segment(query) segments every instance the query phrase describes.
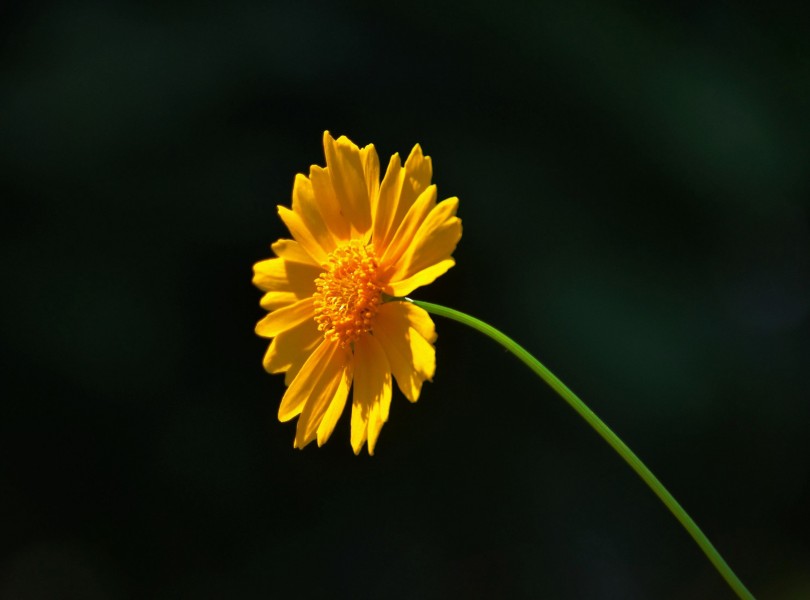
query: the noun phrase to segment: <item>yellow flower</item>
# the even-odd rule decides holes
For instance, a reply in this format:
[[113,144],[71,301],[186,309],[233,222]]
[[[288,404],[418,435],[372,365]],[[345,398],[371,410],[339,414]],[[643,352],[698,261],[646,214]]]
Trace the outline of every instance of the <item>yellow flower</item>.
[[373,144],[360,149],[346,137],[334,139],[325,131],[323,141],[327,167],[311,166],[309,176],[297,175],[293,186],[292,210],[279,205],[278,212],[294,239],[280,239],[271,246],[276,257],[258,262],[254,267],[253,283],[265,292],[260,305],[270,313],[255,325],[257,335],[272,339],[264,359],[264,368],[271,373],[285,373],[286,390],[277,417],[283,422],[298,417],[294,447],[302,448],[316,438],[319,446],[327,441],[343,411],[352,385],[351,444],[357,455],[366,441],[372,456],[381,428],[388,418],[392,391],[392,375],[408,401],[417,402],[423,381],[432,379],[435,369],[435,327],[428,313],[410,303],[388,299],[407,295],[419,287],[431,283],[455,264],[452,254],[461,236],[461,221],[455,215],[459,199],[453,197],[437,204],[436,185],[431,185],[432,163],[416,144],[403,166],[397,153],[392,157],[381,182],[379,159]]

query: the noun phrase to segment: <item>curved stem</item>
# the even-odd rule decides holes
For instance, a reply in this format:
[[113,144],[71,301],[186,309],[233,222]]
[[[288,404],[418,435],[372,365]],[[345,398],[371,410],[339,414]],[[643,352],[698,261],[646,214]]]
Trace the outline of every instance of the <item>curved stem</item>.
[[703,532],[672,495],[651,471],[621,439],[592,411],[587,407],[581,399],[540,362],[512,339],[481,320],[447,307],[407,298],[396,298],[415,304],[430,313],[457,321],[474,329],[487,336],[511,352],[552,388],[560,396],[619,454],[660,499],[691,536],[728,584],[741,599],[754,600],[754,597],[736,575]]

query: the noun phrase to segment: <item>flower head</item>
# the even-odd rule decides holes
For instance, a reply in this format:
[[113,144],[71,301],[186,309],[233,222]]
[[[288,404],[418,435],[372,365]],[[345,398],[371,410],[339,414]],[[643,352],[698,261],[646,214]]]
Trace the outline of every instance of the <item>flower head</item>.
[[352,385],[351,444],[356,455],[366,442],[372,455],[381,429],[388,418],[392,392],[392,374],[404,396],[412,402],[418,401],[423,381],[432,379],[435,369],[435,327],[427,312],[408,302],[391,301],[435,280],[455,264],[451,256],[461,236],[461,221],[455,215],[459,201],[455,197],[437,203],[436,185],[431,185],[432,163],[416,144],[403,166],[398,155],[392,156],[381,182],[378,156],[373,144],[360,149],[346,137],[335,139],[326,131],[323,140],[327,167],[312,166],[308,177],[300,174],[295,177],[291,209],[279,205],[278,212],[294,239],[280,239],[271,246],[276,257],[258,262],[254,267],[253,283],[265,292],[260,305],[270,312],[256,326],[256,334],[272,339],[262,364],[269,373],[285,373],[286,390],[277,415],[282,422],[298,417],[294,447],[302,448],[316,438],[319,446],[327,441],[345,407]]

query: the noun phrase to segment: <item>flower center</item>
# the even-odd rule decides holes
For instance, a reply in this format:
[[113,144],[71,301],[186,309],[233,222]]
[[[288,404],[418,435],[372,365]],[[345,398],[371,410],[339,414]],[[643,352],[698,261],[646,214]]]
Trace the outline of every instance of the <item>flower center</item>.
[[313,294],[315,309],[315,319],[325,338],[338,342],[344,346],[356,340],[362,335],[370,332],[381,300],[382,288],[377,279],[378,262],[372,245],[364,246],[360,240],[354,240],[331,251],[323,271],[315,281],[317,291]]

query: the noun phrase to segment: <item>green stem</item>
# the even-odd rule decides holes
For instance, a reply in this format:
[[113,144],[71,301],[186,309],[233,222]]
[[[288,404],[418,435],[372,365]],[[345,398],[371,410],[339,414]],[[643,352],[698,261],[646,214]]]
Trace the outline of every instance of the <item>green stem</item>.
[[450,308],[426,302],[413,300],[406,298],[396,298],[415,304],[430,313],[457,321],[472,328],[489,337],[512,353],[544,381],[572,407],[629,465],[653,491],[688,532],[728,584],[740,598],[754,600],[754,597],[732,570],[703,532],[672,495],[651,471],[619,437],[573,392],[539,361],[513,340],[488,324],[478,319]]

